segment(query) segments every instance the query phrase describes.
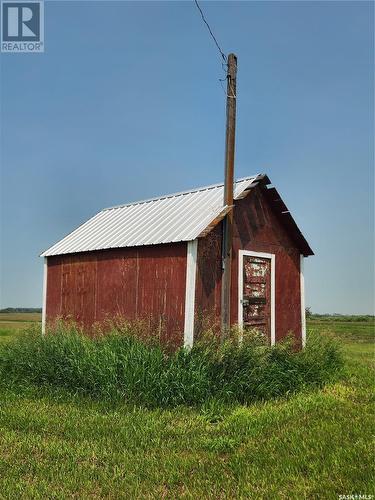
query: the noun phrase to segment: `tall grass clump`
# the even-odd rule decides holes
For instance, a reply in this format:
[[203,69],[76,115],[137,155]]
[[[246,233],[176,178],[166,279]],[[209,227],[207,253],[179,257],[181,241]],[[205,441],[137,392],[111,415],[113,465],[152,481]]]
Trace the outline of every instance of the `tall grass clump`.
[[234,334],[225,342],[221,344],[214,335],[203,336],[190,351],[184,349],[168,352],[157,342],[149,342],[134,334],[134,329],[130,324],[126,328],[114,329],[107,335],[98,335],[92,338],[84,335],[75,326],[57,325],[54,332],[42,337],[35,329],[0,347],[0,380],[4,383],[10,382],[41,387],[62,388],[72,393],[78,393],[109,400],[123,400],[130,403],[152,407],[170,407],[180,405],[200,405],[212,399],[228,402],[248,403],[282,396],[307,387],[320,386],[336,377],[342,365],[341,352],[333,339],[315,334],[310,334],[307,346],[303,351],[296,350],[291,339],[270,347],[266,339],[252,331],[245,335],[240,343]]

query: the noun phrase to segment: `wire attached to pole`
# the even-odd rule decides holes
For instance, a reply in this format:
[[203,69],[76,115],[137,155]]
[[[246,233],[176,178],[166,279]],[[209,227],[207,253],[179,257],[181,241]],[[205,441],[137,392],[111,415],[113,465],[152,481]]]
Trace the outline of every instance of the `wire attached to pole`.
[[227,59],[216,38],[212,31],[210,26],[205,18],[205,17],[201,8],[197,0],[194,0],[195,4],[199,11],[201,15],[203,21],[207,27],[210,34],[215,44],[218,49],[221,56],[226,65]]

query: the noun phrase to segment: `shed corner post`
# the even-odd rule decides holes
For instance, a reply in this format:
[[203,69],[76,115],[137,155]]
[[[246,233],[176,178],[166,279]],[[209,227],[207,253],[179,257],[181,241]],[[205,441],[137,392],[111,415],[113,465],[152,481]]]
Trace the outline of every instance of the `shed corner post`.
[[276,343],[276,254],[270,254],[271,264],[271,333],[271,346],[274,346]]
[[47,274],[48,272],[47,257],[44,257],[43,272],[43,292],[42,313],[42,335],[45,335],[46,331],[46,313],[47,293]]
[[189,349],[192,348],[194,340],[194,325],[195,303],[196,270],[197,264],[197,254],[198,240],[187,241],[187,254],[186,277],[185,306],[184,333],[184,347]]
[[305,300],[305,296],[304,273],[304,255],[300,253],[300,292],[301,296],[300,300],[301,304],[301,331],[302,347],[304,348],[306,345],[306,317]]

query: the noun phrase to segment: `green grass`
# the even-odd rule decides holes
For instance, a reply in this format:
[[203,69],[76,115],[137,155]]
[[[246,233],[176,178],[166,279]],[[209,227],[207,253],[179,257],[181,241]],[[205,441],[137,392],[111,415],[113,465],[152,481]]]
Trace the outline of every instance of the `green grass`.
[[121,401],[148,407],[175,407],[180,405],[199,406],[211,399],[225,403],[238,403],[245,404],[291,394],[309,387],[320,387],[338,377],[342,368],[342,355],[335,339],[317,333],[311,334],[306,349],[296,351],[290,339],[271,347],[267,338],[253,331],[245,332],[240,344],[235,329],[225,343],[221,343],[216,335],[208,334],[197,342],[191,350],[180,349],[169,352],[157,342],[138,338],[140,325],[125,323],[105,335],[97,335],[91,338],[83,334],[73,325],[59,323],[47,335],[42,336],[39,327],[26,332],[15,341],[7,343],[0,351],[0,379],[45,388],[65,389],[72,394],[80,394],[110,401]]
[[[35,389],[4,384],[0,390],[0,498],[127,498],[190,498],[333,499],[342,494],[374,494],[374,450],[371,436],[374,432],[374,408],[373,403],[374,359],[373,346],[370,342],[374,327],[370,324],[367,330],[344,330],[343,347],[346,364],[341,380],[326,386],[265,403],[258,402],[249,406],[209,404],[199,409],[181,407],[169,410],[137,408],[122,404],[114,405],[57,391],[42,393]],[[343,332],[335,324],[331,328],[339,334]],[[315,322],[309,328],[322,329]]]

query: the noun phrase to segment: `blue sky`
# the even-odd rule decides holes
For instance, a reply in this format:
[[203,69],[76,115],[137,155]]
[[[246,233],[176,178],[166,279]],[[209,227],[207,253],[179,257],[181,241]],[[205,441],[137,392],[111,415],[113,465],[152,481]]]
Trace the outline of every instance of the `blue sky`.
[[[225,97],[218,80],[223,77],[220,58],[193,2],[49,1],[45,4],[45,54],[1,54],[1,306],[42,306],[42,260],[37,255],[103,207],[221,181],[223,177]],[[374,146],[373,99],[373,4],[369,2],[300,2],[201,2],[202,7],[225,52],[234,51],[238,56],[238,108],[236,158],[236,177],[265,171],[278,189],[316,254],[305,261],[307,304],[316,312],[372,313],[374,300],[373,175]]]

